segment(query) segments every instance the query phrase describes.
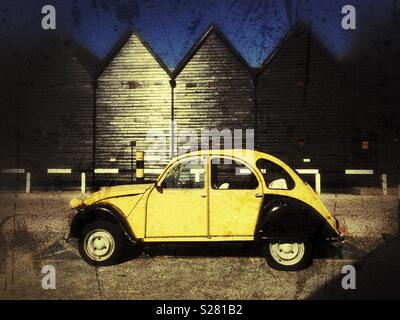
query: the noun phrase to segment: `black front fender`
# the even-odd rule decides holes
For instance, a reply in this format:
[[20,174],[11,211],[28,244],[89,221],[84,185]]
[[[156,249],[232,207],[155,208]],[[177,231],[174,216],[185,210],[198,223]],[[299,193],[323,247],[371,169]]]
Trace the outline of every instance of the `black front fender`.
[[97,219],[101,219],[110,221],[119,225],[124,233],[130,241],[135,243],[136,241],[132,231],[128,223],[122,214],[123,213],[119,213],[118,209],[111,205],[105,204],[95,204],[90,206],[80,209],[73,218],[71,222],[70,229],[70,233],[69,237],[74,238],[78,238],[84,224],[91,223]]
[[326,220],[313,208],[300,200],[284,196],[266,195],[259,217],[257,224],[255,235],[256,240],[300,241],[311,240],[318,238],[323,238],[327,239],[337,237],[336,233]]

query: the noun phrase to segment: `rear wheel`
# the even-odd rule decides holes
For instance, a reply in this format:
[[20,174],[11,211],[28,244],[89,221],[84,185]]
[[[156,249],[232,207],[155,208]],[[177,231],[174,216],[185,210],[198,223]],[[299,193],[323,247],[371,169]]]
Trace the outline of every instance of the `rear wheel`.
[[95,221],[95,222],[85,225],[78,240],[78,244],[80,255],[88,264],[96,266],[105,266],[115,264],[119,262],[127,242],[121,229],[116,225],[108,221]]
[[263,253],[268,265],[273,268],[278,270],[289,271],[295,271],[303,269],[309,266],[312,260],[312,247],[310,242],[306,241],[304,242],[295,242],[291,243],[287,242],[267,242],[263,244]]

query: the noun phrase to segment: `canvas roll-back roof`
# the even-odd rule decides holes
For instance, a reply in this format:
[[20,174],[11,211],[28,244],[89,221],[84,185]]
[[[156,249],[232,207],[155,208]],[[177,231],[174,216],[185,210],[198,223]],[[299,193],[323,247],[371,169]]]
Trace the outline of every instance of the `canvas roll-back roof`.
[[255,150],[249,149],[209,149],[205,150],[201,150],[189,152],[176,157],[171,161],[176,161],[190,157],[202,156],[207,155],[212,155],[229,156],[236,157],[243,160],[250,159],[256,160],[260,158],[265,158],[273,161],[277,163],[283,163],[283,161],[276,157],[270,154],[263,152]]

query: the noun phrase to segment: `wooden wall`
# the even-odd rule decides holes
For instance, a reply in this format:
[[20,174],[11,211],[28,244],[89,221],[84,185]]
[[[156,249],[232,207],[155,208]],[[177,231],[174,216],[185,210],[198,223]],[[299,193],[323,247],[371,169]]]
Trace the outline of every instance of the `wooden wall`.
[[[6,124],[2,129],[8,131],[8,137],[1,142],[6,146],[2,160],[1,168],[21,168],[32,173],[32,179],[36,185],[43,184],[54,178],[64,181],[73,180],[79,181],[81,171],[90,171],[92,167],[93,149],[93,121],[94,93],[93,89],[96,66],[98,62],[96,58],[76,43],[55,37],[48,39],[26,54],[27,59],[14,66],[16,77],[8,90],[3,86],[4,94],[2,108],[7,118]],[[67,176],[47,176],[47,169],[67,169],[78,173]]]
[[179,153],[184,152],[183,145],[190,146],[189,140],[197,135],[199,141],[202,130],[219,130],[230,129],[232,139],[234,129],[243,130],[243,137],[245,137],[245,129],[255,129],[255,112],[253,78],[250,69],[226,38],[215,27],[211,27],[195,45],[174,72],[176,87],[174,91],[174,116],[176,127],[176,148]]
[[[297,28],[285,38],[257,72],[251,69],[222,33],[212,25],[199,40],[172,73],[138,34],[132,31],[127,32],[115,46],[99,68],[95,58],[74,44],[62,43],[41,54],[40,63],[31,63],[29,75],[20,77],[14,93],[8,95],[18,98],[2,99],[2,103],[12,110],[4,113],[8,125],[1,127],[4,134],[1,162],[3,168],[13,165],[33,171],[51,168],[71,168],[75,171],[91,171],[95,169],[118,169],[119,174],[96,174],[96,180],[101,184],[130,182],[132,174],[131,166],[135,167],[135,150],[146,151],[146,169],[162,169],[173,154],[185,152],[191,135],[197,139],[190,141],[200,147],[201,133],[205,130],[228,130],[229,135],[236,129],[243,130],[240,142],[245,147],[245,129],[255,130],[255,148],[277,156],[296,168],[316,168],[322,171],[343,171],[351,162],[351,107],[343,74],[321,44],[303,28]],[[171,145],[171,124],[174,120],[174,146]]]
[[297,168],[316,168],[324,171],[343,171],[351,161],[351,107],[344,77],[338,67],[316,39],[305,29],[301,27],[289,33],[279,46],[265,62],[257,78],[258,132],[257,140],[259,149],[277,156]]
[[163,168],[168,161],[170,128],[171,114],[171,96],[170,73],[147,44],[136,33],[128,32],[115,47],[105,62],[105,66],[98,79],[96,102],[96,168],[118,168],[122,174],[97,176],[99,180],[129,181],[131,174],[131,140],[137,144],[133,151],[133,158],[135,158],[135,150],[145,151],[148,159],[151,154],[154,160],[146,164],[146,168]]
[[9,87],[1,86],[0,89],[1,104],[0,105],[0,117],[1,121],[0,130],[0,168],[16,168],[18,162],[17,158],[17,134],[18,136],[17,128],[18,126],[16,110],[17,92],[15,83]]

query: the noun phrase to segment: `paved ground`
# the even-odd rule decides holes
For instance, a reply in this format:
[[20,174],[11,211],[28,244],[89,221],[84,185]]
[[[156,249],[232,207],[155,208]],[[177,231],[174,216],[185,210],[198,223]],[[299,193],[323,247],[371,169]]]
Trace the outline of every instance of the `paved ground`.
[[[398,238],[398,202],[395,197],[334,195],[323,195],[323,201],[336,216],[347,224],[349,232],[346,242],[338,246],[318,249],[312,266],[300,272],[279,272],[268,268],[257,250],[248,244],[238,244],[226,246],[198,246],[194,247],[158,246],[147,247],[144,254],[138,257],[117,266],[98,268],[88,266],[77,255],[74,242],[67,243],[64,238],[68,230],[68,221],[71,213],[68,208],[68,200],[77,194],[64,192],[21,194],[3,193],[0,197],[0,299],[48,299],[92,298],[113,299],[300,299],[400,298],[400,242]],[[341,286],[342,267],[349,264],[355,265],[357,272],[357,289],[344,291]],[[56,290],[43,290],[41,284],[42,276],[41,270],[44,265],[53,265],[56,269]]]

